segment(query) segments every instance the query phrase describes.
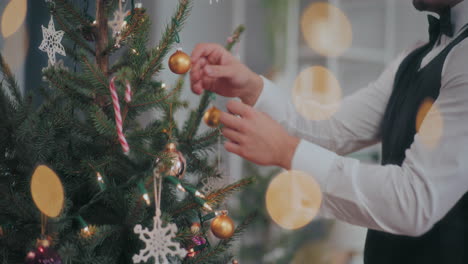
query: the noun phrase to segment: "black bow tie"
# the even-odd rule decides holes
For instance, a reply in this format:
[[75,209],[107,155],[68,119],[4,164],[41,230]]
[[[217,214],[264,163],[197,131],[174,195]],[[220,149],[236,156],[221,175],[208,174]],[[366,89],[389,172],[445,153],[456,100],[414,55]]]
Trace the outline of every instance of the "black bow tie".
[[440,19],[438,19],[430,14],[429,16],[428,14],[430,43],[434,43],[438,39],[439,35],[443,34],[449,37],[453,37],[454,33],[453,30],[453,26],[451,20],[451,11],[449,7],[445,11],[440,14]]

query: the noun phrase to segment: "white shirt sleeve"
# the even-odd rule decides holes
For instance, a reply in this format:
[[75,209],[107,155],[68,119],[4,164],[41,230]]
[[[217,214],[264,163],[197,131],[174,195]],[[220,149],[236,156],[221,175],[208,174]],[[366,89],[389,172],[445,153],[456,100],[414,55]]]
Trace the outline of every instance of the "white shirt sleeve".
[[[292,121],[282,121],[288,126],[294,129],[299,126],[299,135],[326,148],[304,140],[299,144],[292,162],[292,169],[307,172],[317,180],[323,192],[322,214],[334,217],[352,224],[396,234],[419,236],[426,232],[447,213],[468,190],[468,120],[468,73],[466,69],[468,41],[464,41],[452,50],[445,63],[440,95],[428,113],[412,145],[406,152],[406,158],[401,166],[389,165],[385,166],[363,164],[355,159],[342,157],[325,148],[334,149],[343,152],[350,151],[374,139],[388,98],[387,83],[373,86],[382,93],[366,91],[354,96],[343,107],[344,112],[340,114],[341,118],[319,123],[298,124]],[[259,108],[268,110],[270,102],[280,104],[271,99],[259,103]],[[276,110],[270,110],[279,119],[294,120]],[[384,74],[382,82],[394,83]],[[324,140],[324,132],[329,133]]]
[[[268,80],[264,78],[264,87],[262,92],[254,107],[258,110],[266,113],[285,127],[289,133],[312,142],[342,155],[350,153],[368,146],[377,143],[379,139],[379,127],[389,98],[393,88],[393,80],[399,65],[404,57],[400,56],[384,71],[378,79],[356,93],[343,99],[340,103],[337,112],[330,118],[326,120],[316,121],[312,121],[305,118],[297,112],[290,98],[291,96]],[[320,104],[314,103],[318,109]]]

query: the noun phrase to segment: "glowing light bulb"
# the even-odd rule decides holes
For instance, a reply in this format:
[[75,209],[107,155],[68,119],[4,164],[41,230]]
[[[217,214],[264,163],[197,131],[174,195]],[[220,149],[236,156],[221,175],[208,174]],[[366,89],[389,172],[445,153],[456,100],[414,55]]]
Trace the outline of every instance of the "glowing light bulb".
[[183,192],[186,192],[185,188],[180,184],[177,184],[177,189]]
[[97,176],[97,180],[102,183],[104,183],[102,176],[98,171]]
[[150,199],[148,193],[144,193],[146,194],[143,194],[143,198],[148,206],[149,204],[150,206]]
[[208,203],[204,203],[203,207],[209,211],[210,211],[214,210],[211,208],[211,205],[210,207]]
[[167,84],[163,83],[161,84],[161,88],[166,89],[166,85]]
[[195,196],[205,199],[203,198],[206,198],[206,196],[197,190],[195,193]]

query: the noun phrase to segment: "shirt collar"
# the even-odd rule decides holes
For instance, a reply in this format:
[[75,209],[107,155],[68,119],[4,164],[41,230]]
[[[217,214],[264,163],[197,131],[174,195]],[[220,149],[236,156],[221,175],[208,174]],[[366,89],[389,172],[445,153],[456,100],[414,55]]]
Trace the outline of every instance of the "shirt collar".
[[452,21],[454,28],[454,33],[457,34],[464,28],[464,26],[468,24],[468,0],[464,0],[453,7],[451,9],[451,13]]

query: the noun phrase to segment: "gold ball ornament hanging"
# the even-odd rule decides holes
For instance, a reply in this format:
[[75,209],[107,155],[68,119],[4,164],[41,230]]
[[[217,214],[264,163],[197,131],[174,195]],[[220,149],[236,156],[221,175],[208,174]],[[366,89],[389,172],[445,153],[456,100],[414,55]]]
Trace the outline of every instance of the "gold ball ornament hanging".
[[206,111],[203,117],[204,122],[210,127],[215,128],[219,126],[220,124],[220,118],[222,111],[217,108],[213,106],[210,109]]
[[239,264],[238,260],[234,260],[233,259],[232,264]]
[[169,158],[171,160],[167,163],[162,163],[159,167],[159,172],[165,174],[169,176],[173,176],[181,180],[184,176],[187,168],[186,160],[181,152],[177,150],[176,145],[175,143],[168,143],[164,151],[165,156]]
[[177,50],[169,59],[169,67],[172,72],[178,74],[184,74],[188,72],[191,68],[191,60],[190,56],[185,53],[181,50]]
[[215,218],[211,223],[210,228],[212,232],[217,238],[222,239],[227,239],[233,236],[235,229],[235,225],[232,219],[225,213],[223,213]]

